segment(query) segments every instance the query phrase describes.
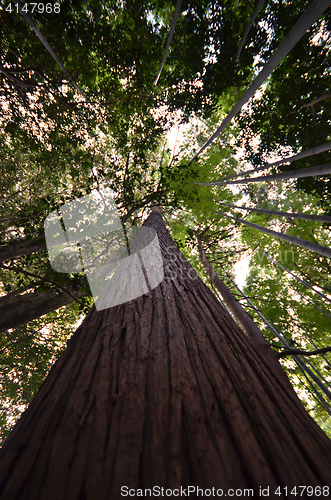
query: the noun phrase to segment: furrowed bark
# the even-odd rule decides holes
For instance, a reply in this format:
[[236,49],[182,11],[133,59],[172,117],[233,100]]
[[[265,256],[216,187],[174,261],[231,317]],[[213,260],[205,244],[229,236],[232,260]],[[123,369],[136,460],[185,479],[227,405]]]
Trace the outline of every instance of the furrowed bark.
[[174,244],[159,213],[153,212],[144,224],[157,230],[162,251],[165,275],[163,282],[145,295],[124,304],[102,311],[93,308],[69,342],[66,350],[54,366],[36,396],[3,446],[0,456],[0,487],[6,500],[36,499],[41,500],[116,500],[121,498],[121,487],[137,488],[178,488],[193,485],[202,488],[254,488],[257,496],[260,485],[275,491],[277,486],[330,485],[331,442],[303,408],[280,367],[277,371],[248,339],[210,290],[202,282]]

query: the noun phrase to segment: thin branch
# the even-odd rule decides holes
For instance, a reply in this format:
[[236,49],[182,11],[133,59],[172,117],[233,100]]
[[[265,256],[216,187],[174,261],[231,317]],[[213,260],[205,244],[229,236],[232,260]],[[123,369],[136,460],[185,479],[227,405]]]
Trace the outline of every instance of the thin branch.
[[289,114],[293,114],[297,112],[300,109],[308,107],[314,107],[314,105],[322,101],[331,97],[331,94],[327,93],[325,93],[320,96],[312,101],[301,106],[290,112]]

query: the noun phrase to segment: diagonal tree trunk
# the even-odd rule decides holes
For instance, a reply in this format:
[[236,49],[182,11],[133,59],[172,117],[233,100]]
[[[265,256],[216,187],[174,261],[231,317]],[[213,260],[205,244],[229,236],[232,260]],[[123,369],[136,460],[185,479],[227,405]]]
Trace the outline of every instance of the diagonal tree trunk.
[[265,170],[274,167],[282,165],[286,163],[291,163],[296,160],[304,158],[318,154],[322,152],[329,151],[331,148],[331,142],[329,142],[324,144],[296,154],[284,158],[275,162],[271,163],[265,163],[261,166],[247,171],[243,171],[220,179],[222,181],[233,178],[241,176],[245,176],[255,172]]
[[240,41],[237,52],[235,60],[235,63],[237,63],[239,59],[240,55],[245,43],[250,30],[253,25],[255,20],[259,13],[263,5],[265,0],[259,0],[246,27],[243,35]]
[[75,290],[70,286],[66,287],[71,294],[70,295],[61,290],[54,290],[50,292],[43,291],[37,292],[32,291],[22,294],[17,294],[13,295],[9,294],[0,298],[0,333],[12,328],[16,328],[42,316],[74,301],[74,297],[78,299],[86,296],[86,292],[81,291],[75,287]]
[[[258,348],[264,349],[267,343],[262,333],[251,317],[224,283],[209,262],[203,248],[202,242],[199,235],[195,234],[198,242],[199,255],[206,271],[212,282],[221,295],[225,303],[244,332],[254,342]],[[271,354],[272,358],[272,351],[267,348],[266,355]]]
[[172,39],[175,31],[175,29],[180,12],[181,8],[182,0],[177,0],[174,15],[169,33],[161,62],[157,75],[154,82],[154,86],[157,85],[159,79],[167,57]]
[[270,75],[307,31],[329,6],[329,0],[314,0],[307,8],[284,39],[277,48],[248,88],[240,98],[230,112],[225,118],[217,129],[207,141],[200,148],[191,161],[192,162],[212,143],[231,121],[241,109],[246,102],[254,95],[256,91]]
[[35,238],[24,238],[15,240],[10,242],[4,246],[0,246],[0,263],[10,259],[15,259],[23,255],[28,255],[32,253],[39,252],[46,249],[45,237],[43,235]]
[[67,77],[69,81],[75,88],[79,93],[79,94],[83,96],[86,101],[87,97],[77,84],[65,67],[45,37],[41,32],[30,16],[27,12],[24,4],[19,0],[13,0],[14,5],[17,5],[18,9],[21,14],[40,40],[41,42],[52,57],[56,63]]
[[306,220],[312,220],[331,223],[331,216],[320,215],[300,213],[294,213],[282,211],[278,211],[263,209],[259,209],[251,207],[240,206],[223,202],[221,202],[218,204],[241,210],[273,215],[276,216],[280,216],[290,218],[294,218]]
[[327,247],[322,246],[297,237],[291,236],[285,233],[281,233],[267,228],[236,217],[230,216],[222,212],[216,212],[225,217],[244,224],[249,226],[262,232],[278,238],[289,242],[293,244],[310,250],[320,254],[327,257],[331,258],[331,249]]
[[94,307],[71,339],[65,352],[54,366],[34,399],[3,446],[0,457],[0,482],[4,499],[59,500],[116,500],[121,498],[121,487],[138,488],[187,488],[191,486],[209,488],[253,488],[257,498],[260,486],[269,487],[273,499],[277,487],[330,485],[331,442],[303,408],[280,366],[271,365],[260,351],[247,338],[177,249],[167,231],[160,214],[153,212],[144,224],[157,230],[163,256],[165,278],[161,284],[142,297],[106,310],[98,311]]
[[279,173],[265,176],[254,177],[246,179],[242,179],[231,181],[217,181],[209,183],[198,183],[201,185],[219,185],[242,184],[253,183],[266,181],[279,180],[285,180],[293,178],[298,178],[327,175],[331,173],[331,164],[327,164],[308,168],[300,169],[284,172]]
[[[301,283],[311,290],[313,292],[329,302],[331,302],[331,299],[329,298],[324,294],[317,290],[311,285],[307,282],[296,275],[291,271],[274,259],[264,252],[260,250],[258,250],[258,251],[271,261],[280,267],[289,274],[295,278],[295,280]],[[314,286],[319,286],[315,284]]]

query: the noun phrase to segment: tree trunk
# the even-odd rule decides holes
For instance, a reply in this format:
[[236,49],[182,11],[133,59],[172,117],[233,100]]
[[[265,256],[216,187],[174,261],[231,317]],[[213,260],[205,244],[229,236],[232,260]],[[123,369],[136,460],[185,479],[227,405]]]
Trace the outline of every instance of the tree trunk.
[[[32,291],[27,293],[0,297],[0,333],[12,328],[16,328],[42,316],[74,301],[73,297],[61,290],[57,291],[55,290],[50,292],[43,291],[37,292]],[[86,295],[86,292],[81,292],[68,287],[68,290],[78,299]]]
[[249,179],[242,179],[231,181],[217,181],[209,183],[196,183],[202,185],[221,185],[240,184],[244,184],[260,182],[269,182],[275,180],[282,180],[293,179],[318,176],[327,175],[331,173],[331,164],[327,164],[321,166],[321,165],[309,168],[300,169],[264,176],[248,178]]
[[322,246],[297,237],[291,236],[285,233],[281,233],[267,228],[236,217],[230,216],[226,214],[221,212],[216,212],[225,217],[244,224],[249,226],[262,232],[278,238],[289,242],[293,244],[310,250],[327,257],[331,258],[331,249],[327,247]]
[[[260,250],[258,250],[258,251],[271,261],[277,265],[289,274],[295,278],[295,280],[301,283],[311,290],[313,292],[329,302],[331,302],[331,299],[329,298],[324,294],[317,290],[311,285],[306,281],[300,278],[291,271],[274,259],[264,252]],[[315,284],[314,284],[315,287],[320,286]]]
[[17,6],[20,13],[24,18],[49,53],[52,57],[56,63],[67,77],[69,81],[75,88],[84,99],[87,100],[86,96],[77,84],[65,67],[47,40],[36,25],[31,17],[24,8],[24,4],[19,0],[13,0],[14,5]]
[[25,238],[12,241],[5,246],[0,246],[0,263],[10,259],[15,259],[23,255],[28,255],[32,253],[39,252],[46,249],[46,245],[44,236],[40,236],[32,239],[27,239]]
[[167,57],[172,39],[175,31],[175,29],[180,12],[181,8],[182,0],[177,0],[174,15],[169,33],[167,40],[166,45],[158,72],[156,77],[154,81],[154,86],[157,85],[159,79]]
[[264,209],[258,209],[253,207],[249,207],[239,206],[223,202],[220,202],[220,204],[226,206],[240,210],[260,213],[283,217],[300,219],[307,220],[312,220],[331,223],[331,216],[320,215],[300,213],[294,213],[281,211],[277,211]]
[[259,74],[255,78],[248,88],[240,98],[230,112],[225,118],[217,129],[207,141],[202,146],[195,155],[191,161],[195,160],[218,136],[238,113],[244,105],[255,93],[258,88],[265,82],[272,72],[281,62],[296,44],[304,35],[309,28],[314,24],[329,6],[329,0],[314,0],[307,8],[283,40],[263,67]]
[[225,177],[220,180],[224,181],[233,178],[241,176],[245,176],[255,172],[265,170],[274,167],[282,165],[285,163],[291,163],[296,160],[304,158],[318,154],[322,152],[329,151],[331,148],[331,142],[329,142],[324,144],[296,154],[284,158],[275,162],[269,163],[264,163],[262,166],[246,171],[239,172],[235,174]]
[[[175,488],[195,486],[202,488],[222,488],[227,495],[227,489],[254,488],[258,498],[260,486],[269,487],[271,499],[277,487],[330,485],[331,442],[303,408],[281,368],[270,364],[254,346],[176,248],[166,229],[160,214],[153,212],[144,224],[157,230],[162,251],[165,275],[163,282],[145,295],[124,304],[100,311],[93,308],[69,342],[66,350],[54,366],[34,399],[4,444],[0,457],[0,483],[5,500],[56,500],[116,500],[121,498],[121,486],[137,489],[158,487]],[[312,498],[304,494],[300,498]]]
[[[243,331],[259,351],[266,358],[270,364],[276,364],[276,370],[280,369],[276,354],[273,351],[264,337],[262,333],[251,317],[224,283],[209,262],[204,251],[200,237],[196,234],[198,245],[200,258],[206,271],[215,287],[217,288],[227,306]],[[285,373],[282,375],[286,376]]]
[[253,25],[255,20],[261,9],[263,5],[265,0],[259,0],[253,12],[248,24],[245,29],[244,33],[241,40],[240,41],[237,52],[235,60],[235,63],[237,63],[239,59],[240,55],[245,43],[250,30]]

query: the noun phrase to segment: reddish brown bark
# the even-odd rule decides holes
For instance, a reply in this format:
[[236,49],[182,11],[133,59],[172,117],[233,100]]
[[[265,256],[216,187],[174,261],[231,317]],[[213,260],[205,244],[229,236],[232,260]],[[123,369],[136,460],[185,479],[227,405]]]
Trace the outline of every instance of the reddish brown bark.
[[270,487],[270,498],[280,498],[273,493],[277,486],[330,485],[331,442],[303,408],[279,365],[272,365],[250,341],[200,279],[194,279],[195,273],[178,251],[166,230],[160,214],[152,213],[145,224],[157,230],[164,254],[165,278],[161,284],[146,295],[122,305],[98,312],[93,308],[70,341],[65,352],[54,366],[28,409],[4,444],[0,460],[0,483],[4,499],[55,500],[119,500],[121,485],[133,488],[151,488],[155,485],[170,488],[193,485],[203,488],[255,488],[257,499],[259,486]]

